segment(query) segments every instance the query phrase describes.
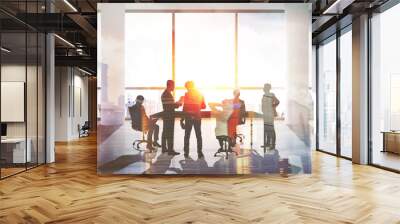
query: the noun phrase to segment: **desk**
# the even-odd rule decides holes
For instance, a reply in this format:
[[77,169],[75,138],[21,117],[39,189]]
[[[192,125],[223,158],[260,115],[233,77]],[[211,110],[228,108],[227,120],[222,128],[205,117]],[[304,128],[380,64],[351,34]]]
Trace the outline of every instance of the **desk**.
[[381,152],[389,152],[393,153],[400,154],[400,132],[396,131],[397,132],[391,131],[387,131],[385,132],[381,132],[383,135],[383,151]]
[[[187,112],[180,111],[166,112],[162,111],[151,115],[150,117],[156,119],[161,119],[166,116],[170,117],[179,118],[183,118],[190,117],[190,114],[186,113]],[[246,117],[249,118],[263,118],[263,114],[252,111],[247,111],[246,113]],[[210,111],[201,111],[201,118],[211,118],[212,116],[212,112]]]
[[7,138],[5,139],[1,139],[1,153],[2,159],[4,159],[6,163],[19,164],[27,162],[31,162],[31,139],[28,138],[26,142],[28,143],[26,149],[26,153],[25,150],[25,138]]

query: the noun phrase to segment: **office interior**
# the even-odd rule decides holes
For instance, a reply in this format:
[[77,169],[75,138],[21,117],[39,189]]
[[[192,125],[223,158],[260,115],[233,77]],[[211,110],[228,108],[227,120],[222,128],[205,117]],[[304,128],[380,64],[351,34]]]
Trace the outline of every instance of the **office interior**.
[[[142,133],[132,130],[127,110],[121,112],[126,119],[122,125],[98,135],[104,109],[101,105],[103,82],[98,65],[99,33],[98,3],[132,3],[132,1],[102,0],[1,0],[0,5],[0,89],[1,133],[0,156],[0,185],[4,186],[16,179],[21,183],[29,183],[34,176],[46,181],[62,157],[63,166],[101,174],[100,181],[113,180],[123,181],[132,177],[106,176],[110,174],[131,174],[138,170],[156,174],[192,174],[191,169],[184,170],[179,161],[184,160],[183,143],[176,139],[176,150],[182,154],[172,158],[164,158],[160,150],[144,159],[153,160],[161,156],[159,169],[152,169],[144,163],[132,163],[133,153],[138,153],[131,146],[133,141],[142,138]],[[400,92],[400,70],[398,59],[400,32],[397,25],[400,20],[400,3],[396,0],[347,1],[343,0],[315,0],[305,1],[291,0],[286,3],[308,3],[312,9],[311,26],[309,31],[311,52],[308,77],[305,81],[310,101],[309,122],[304,122],[310,132],[309,141],[303,141],[283,124],[287,120],[286,106],[278,107],[277,132],[281,133],[277,141],[294,138],[293,145],[308,143],[311,149],[309,161],[303,161],[301,152],[288,160],[293,169],[287,174],[296,174],[296,181],[311,176],[320,184],[325,181],[317,169],[318,176],[304,175],[314,170],[313,164],[321,162],[321,158],[333,158],[330,162],[316,167],[329,169],[328,176],[338,178],[320,188],[330,189],[341,181],[358,180],[376,175],[385,175],[385,178],[357,185],[349,190],[351,183],[340,189],[347,193],[357,188],[389,189],[397,195],[396,187],[388,188],[376,186],[387,182],[386,175],[396,178],[400,170],[400,108],[397,96]],[[164,89],[166,80],[171,77],[146,76],[142,82],[151,84],[130,85],[121,89],[125,96],[121,101],[125,105],[131,104],[139,93],[144,95],[149,115],[163,110],[159,97]],[[214,166],[207,164],[207,172],[221,174],[251,174],[249,167],[250,160],[262,163],[265,156],[259,140],[252,159],[244,159],[229,155],[228,159],[209,154],[208,159]],[[84,159],[98,162],[99,168],[92,164],[82,167],[70,159],[84,151],[95,151],[85,145],[116,134],[118,144],[128,145],[129,149],[120,148],[100,154],[91,154]],[[257,81],[249,79],[248,89],[243,88],[242,93],[249,110],[257,110],[262,88]],[[212,153],[218,147],[214,132],[215,120],[208,120],[203,123],[205,143]],[[222,91],[202,89],[206,99],[215,98],[220,101],[233,92],[234,85]],[[245,125],[238,128],[239,132],[245,135],[243,148],[250,148],[250,118]],[[176,76],[176,97],[185,94],[184,83],[187,79]],[[283,146],[286,150],[268,151],[271,155],[285,158],[292,153],[290,144]],[[155,4],[176,2],[195,3],[199,1],[166,1],[162,0],[144,1],[138,0],[137,4]],[[197,162],[194,136],[190,165],[201,168],[204,164]],[[219,4],[229,3],[256,4],[260,1],[210,1]],[[253,134],[261,138],[263,126],[259,123],[254,125]],[[175,124],[176,138],[184,136],[178,119]],[[219,160],[224,163],[234,159],[236,165],[226,167],[220,166]],[[281,99],[285,99],[278,87],[273,90]],[[349,173],[341,174],[343,167],[347,168]],[[175,164],[174,166],[165,168],[164,163]],[[283,3],[279,0],[270,0],[269,3]],[[388,221],[397,221],[395,214],[390,213],[394,218]],[[375,191],[359,193],[374,195]],[[239,152],[249,155],[250,151],[243,150]],[[271,60],[279,60],[280,55],[276,55]],[[229,172],[218,172],[221,167]],[[204,178],[201,182],[215,181]],[[199,81],[200,86],[210,84]],[[159,120],[160,131],[164,124]],[[232,76],[233,81],[241,77]],[[343,166],[347,161],[351,166]],[[164,176],[156,176],[153,181]],[[65,150],[70,144],[74,146]]]
[[[69,49],[73,45],[61,36],[55,34],[49,37],[49,30],[60,29],[37,25],[45,20],[36,16],[45,14],[52,10],[60,12],[63,8],[56,7],[58,3],[50,1],[2,1],[0,14],[1,22],[0,26],[1,50],[1,108],[0,178],[3,179],[45,164],[54,162],[54,142],[64,142],[79,139],[82,135],[87,135],[88,129],[82,132],[82,127],[89,127],[89,107],[95,111],[96,87],[96,78],[90,67],[80,66],[71,66],[55,58],[59,55],[87,55],[87,53]],[[92,132],[96,127],[96,118],[93,119]],[[91,108],[89,101],[90,97],[94,99]],[[53,94],[48,94],[51,89]]]

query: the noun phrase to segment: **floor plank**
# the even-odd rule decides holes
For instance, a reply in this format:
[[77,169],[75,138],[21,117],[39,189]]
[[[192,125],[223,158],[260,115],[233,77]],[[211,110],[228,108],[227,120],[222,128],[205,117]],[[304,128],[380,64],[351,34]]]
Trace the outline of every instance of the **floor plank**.
[[97,154],[95,137],[91,137],[66,144],[57,144],[56,163],[40,167],[0,181],[0,223],[386,223],[400,223],[400,175],[368,166],[353,165],[350,161],[336,158],[322,153],[314,152],[312,156],[313,173],[309,175],[295,175],[285,178],[277,175],[202,176],[187,175],[183,176],[130,176],[126,175],[98,176],[96,165]]

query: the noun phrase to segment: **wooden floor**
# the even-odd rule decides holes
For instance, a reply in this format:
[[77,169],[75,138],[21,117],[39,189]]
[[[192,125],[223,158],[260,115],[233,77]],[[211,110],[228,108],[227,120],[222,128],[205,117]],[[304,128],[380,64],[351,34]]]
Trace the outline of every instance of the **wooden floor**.
[[286,178],[278,176],[222,176],[218,177],[202,176],[97,176],[96,171],[96,140],[92,137],[80,141],[57,145],[56,164],[40,167],[0,181],[0,223],[174,223],[326,223],[400,223],[400,175],[372,167],[353,165],[348,161],[320,153],[313,153],[313,175],[297,175]]

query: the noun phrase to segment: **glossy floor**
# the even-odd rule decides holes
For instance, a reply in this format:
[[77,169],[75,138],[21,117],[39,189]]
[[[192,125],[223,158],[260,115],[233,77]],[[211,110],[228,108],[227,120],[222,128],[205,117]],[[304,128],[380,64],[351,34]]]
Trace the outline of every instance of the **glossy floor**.
[[312,175],[291,175],[287,179],[278,175],[204,176],[130,176],[124,175],[98,176],[96,170],[96,139],[92,137],[67,144],[57,144],[56,163],[40,167],[0,181],[0,223],[172,223],[176,224],[185,223],[371,223],[400,223],[400,175],[368,166],[353,165],[350,161],[317,152],[312,152]]
[[379,165],[385,167],[396,170],[400,171],[400,155],[398,154],[393,153],[389,152],[382,152],[378,150],[375,150],[373,154],[373,164]]
[[[129,120],[115,130],[100,143],[98,162],[99,168],[99,173],[104,174],[216,174],[255,174],[278,173],[282,172],[291,174],[306,173],[311,173],[311,163],[310,146],[282,121],[276,121],[275,128],[277,137],[276,150],[267,150],[265,154],[262,147],[263,143],[263,121],[260,119],[254,119],[252,126],[249,121],[244,125],[239,127],[239,133],[244,135],[243,144],[236,144],[234,151],[238,154],[230,153],[226,159],[226,153],[221,153],[215,156],[219,146],[215,136],[215,119],[202,119],[202,134],[204,159],[198,159],[195,134],[192,132],[189,158],[184,158],[183,151],[183,141],[184,131],[179,124],[179,120],[176,121],[175,128],[175,141],[174,139],[175,150],[182,154],[175,156],[170,156],[166,153],[162,154],[159,148],[156,153],[142,152],[133,149],[132,144],[136,139],[141,139],[141,133],[133,130],[132,129]],[[162,130],[162,121],[159,120],[160,130]]]

